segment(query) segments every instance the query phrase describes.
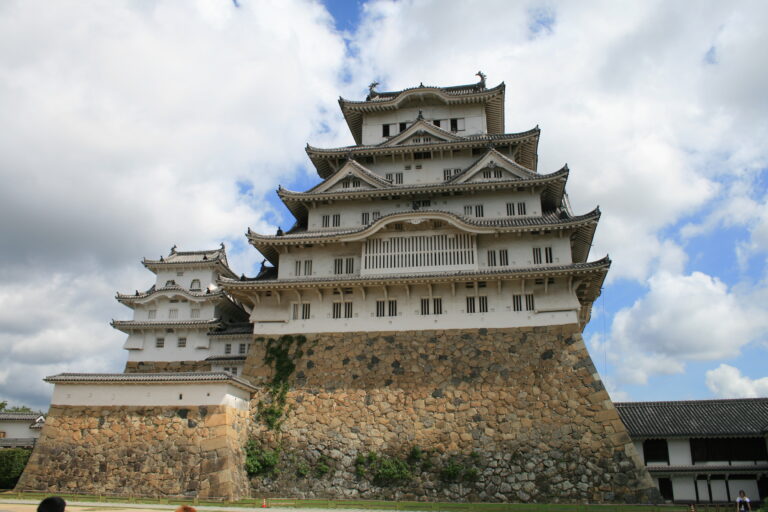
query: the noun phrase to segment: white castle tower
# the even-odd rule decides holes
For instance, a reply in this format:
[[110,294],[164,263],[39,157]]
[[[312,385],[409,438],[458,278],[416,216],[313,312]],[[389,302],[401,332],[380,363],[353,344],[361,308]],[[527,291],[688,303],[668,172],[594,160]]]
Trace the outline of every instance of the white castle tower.
[[269,236],[248,231],[248,239],[276,269],[249,280],[223,275],[220,284],[251,309],[255,335],[360,331],[390,331],[479,327],[494,328],[586,324],[611,261],[586,261],[600,214],[598,209],[576,216],[570,209],[565,192],[568,167],[544,175],[537,172],[538,127],[522,133],[504,134],[504,84],[488,89],[483,74],[478,84],[450,87],[419,87],[395,92],[377,92],[373,83],[366,101],[338,100],[357,146],[327,149],[307,147],[307,152],[323,181],[304,193],[279,188],[278,194],[297,220],[292,229]]
[[124,347],[129,353],[125,372],[190,371],[228,371],[236,375],[240,372],[251,341],[249,318],[245,310],[215,283],[222,277],[236,278],[228,265],[224,244],[218,249],[203,251],[177,251],[174,245],[167,257],[156,260],[143,259],[144,266],[157,275],[155,284],[144,292],[137,291],[133,294],[117,294],[117,301],[135,310],[133,319],[125,321],[113,320],[112,326],[128,334]]

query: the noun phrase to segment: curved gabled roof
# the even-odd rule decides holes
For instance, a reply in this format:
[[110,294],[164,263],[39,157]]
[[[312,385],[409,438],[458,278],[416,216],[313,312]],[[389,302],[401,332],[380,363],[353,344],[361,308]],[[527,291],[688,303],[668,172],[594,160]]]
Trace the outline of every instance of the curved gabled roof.
[[456,136],[451,140],[435,140],[419,144],[387,145],[388,140],[380,144],[349,146],[333,148],[319,148],[307,144],[305,150],[321,178],[327,178],[335,172],[333,163],[351,157],[358,158],[407,154],[422,151],[444,151],[458,149],[471,149],[481,147],[488,147],[503,146],[513,144],[520,148],[517,160],[523,165],[536,171],[537,165],[537,152],[540,130],[538,126],[533,129],[518,133],[496,134],[480,134],[460,137]]
[[[534,231],[543,229],[558,230],[583,228],[587,231],[571,242],[577,246],[587,240],[591,242],[600,214],[599,208],[580,216],[570,217],[561,213],[553,213],[537,217],[510,217],[497,219],[479,220],[462,216],[446,211],[434,209],[422,209],[422,210],[392,213],[384,216],[368,225],[357,228],[306,232],[299,230],[281,235],[262,235],[249,230],[246,235],[250,243],[255,247],[273,264],[279,264],[279,253],[275,247],[299,245],[311,243],[336,243],[361,241],[375,234],[389,224],[401,222],[414,221],[440,220],[462,231],[483,234],[508,233]],[[589,251],[589,247],[579,249],[577,261],[584,261]],[[574,257],[578,253],[574,247]]]
[[[322,183],[305,192],[293,191],[280,187],[277,192],[279,197],[297,220],[299,225],[305,225],[308,212],[307,203],[330,200],[347,200],[390,197],[394,195],[402,196],[423,197],[444,193],[458,192],[470,190],[481,191],[507,190],[525,187],[544,186],[541,198],[544,211],[552,211],[561,206],[569,171],[567,165],[555,172],[543,175],[534,173],[511,160],[511,164],[520,170],[521,177],[517,179],[504,178],[474,182],[461,182],[453,179],[440,183],[394,185],[385,179],[379,188],[363,189],[350,188],[337,191],[318,191],[321,187]],[[481,157],[456,177],[466,177],[469,171],[485,157]],[[374,173],[355,161],[355,163],[369,174]],[[489,150],[503,157],[506,162],[510,160],[494,150]]]
[[169,255],[165,257],[161,256],[158,260],[144,258],[142,262],[146,268],[156,273],[160,269],[171,267],[208,267],[215,266],[222,275],[226,275],[233,278],[235,275],[229,267],[223,242],[220,247],[212,250],[190,251],[177,251],[175,246],[172,247]]
[[486,88],[483,80],[477,84],[447,87],[425,86],[421,83],[419,86],[398,91],[386,92],[378,92],[373,89],[365,101],[355,101],[339,98],[339,105],[356,143],[362,144],[362,128],[363,118],[366,113],[396,110],[408,102],[436,101],[445,104],[460,104],[481,103],[485,104],[488,133],[504,133],[504,100],[505,86],[503,82],[490,89]]
[[157,288],[153,285],[152,287],[144,292],[137,291],[133,294],[126,294],[116,293],[116,299],[124,305],[131,307],[136,303],[141,303],[155,296],[181,296],[194,301],[198,301],[225,297],[224,291],[220,290],[212,291],[208,289],[199,292],[188,290],[178,285],[170,285]]
[[220,319],[202,319],[200,320],[167,320],[145,321],[137,321],[133,320],[123,321],[114,320],[109,324],[116,329],[128,333],[137,330],[141,330],[161,328],[184,328],[205,327],[214,328],[222,323]]

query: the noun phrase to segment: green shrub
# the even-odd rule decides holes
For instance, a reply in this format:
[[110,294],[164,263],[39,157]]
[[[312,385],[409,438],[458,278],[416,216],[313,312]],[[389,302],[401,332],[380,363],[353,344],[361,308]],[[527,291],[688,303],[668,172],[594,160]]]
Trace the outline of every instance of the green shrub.
[[463,480],[467,482],[476,482],[479,478],[479,473],[476,468],[472,467],[473,468],[467,468],[464,472],[462,476]]
[[389,485],[404,481],[410,480],[412,476],[410,468],[406,462],[399,459],[387,457],[380,457],[373,468],[374,482],[380,485]]
[[321,477],[325,475],[330,472],[329,459],[325,456],[321,456],[318,460],[315,466],[315,474],[317,477]]
[[275,473],[280,457],[280,450],[270,450],[263,448],[260,444],[253,440],[249,440],[246,446],[246,461],[245,465],[246,471],[249,475],[267,475]]
[[448,463],[441,468],[440,473],[440,480],[447,483],[451,483],[459,481],[460,478],[465,469],[463,465],[459,463],[454,459],[451,459]]
[[298,477],[302,478],[306,477],[309,473],[310,468],[309,467],[305,462],[302,462],[297,465],[296,473]]
[[424,454],[422,450],[419,446],[413,446],[410,451],[407,460],[409,464],[414,465],[420,463],[424,458]]
[[0,489],[9,489],[15,486],[25,467],[31,453],[31,450],[20,448],[15,448],[11,449],[4,449],[0,450]]

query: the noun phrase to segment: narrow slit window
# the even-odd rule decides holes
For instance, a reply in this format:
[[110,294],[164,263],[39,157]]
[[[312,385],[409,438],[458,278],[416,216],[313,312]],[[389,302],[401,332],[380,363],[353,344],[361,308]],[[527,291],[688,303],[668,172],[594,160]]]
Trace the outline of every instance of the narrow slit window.
[[329,227],[330,223],[330,215],[322,215],[322,221],[321,223],[322,227]]
[[526,294],[525,297],[525,301],[526,311],[533,311],[535,308],[534,299],[534,295],[532,294]]
[[495,250],[488,250],[487,255],[487,265],[490,267],[494,267],[497,265],[496,252]]
[[499,265],[502,266],[508,266],[509,264],[508,250],[506,249],[503,249],[499,250]]
[[478,312],[483,313],[489,312],[488,311],[488,303],[487,296],[479,296],[478,299]]
[[542,253],[541,248],[534,248],[532,249],[533,255],[533,263],[536,264],[541,264],[542,262]]
[[333,217],[333,227],[336,227],[340,226],[340,214],[334,214]]
[[467,296],[466,299],[466,313],[470,314],[475,313],[475,297],[473,296]]
[[513,295],[513,311],[522,311],[522,295],[516,294],[517,295]]
[[545,262],[548,263],[553,263],[553,256],[552,247],[546,247],[545,250]]

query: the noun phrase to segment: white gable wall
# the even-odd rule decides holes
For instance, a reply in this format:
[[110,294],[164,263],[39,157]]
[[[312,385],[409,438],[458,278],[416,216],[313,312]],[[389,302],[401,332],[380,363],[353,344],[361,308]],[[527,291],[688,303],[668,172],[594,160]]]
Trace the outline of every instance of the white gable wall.
[[[446,120],[440,128],[446,131],[450,131],[450,125],[448,121],[451,118],[464,118],[465,129],[456,133],[462,136],[474,135],[487,133],[487,125],[484,105],[480,104],[472,105],[426,105],[400,109],[395,111],[371,113],[364,115],[362,130],[362,145],[370,145],[379,144],[388,139],[382,135],[382,125],[405,122],[410,124],[416,121],[420,110],[424,119],[430,121],[437,119]],[[390,136],[395,136],[400,132],[396,126],[394,131],[390,132]]]

